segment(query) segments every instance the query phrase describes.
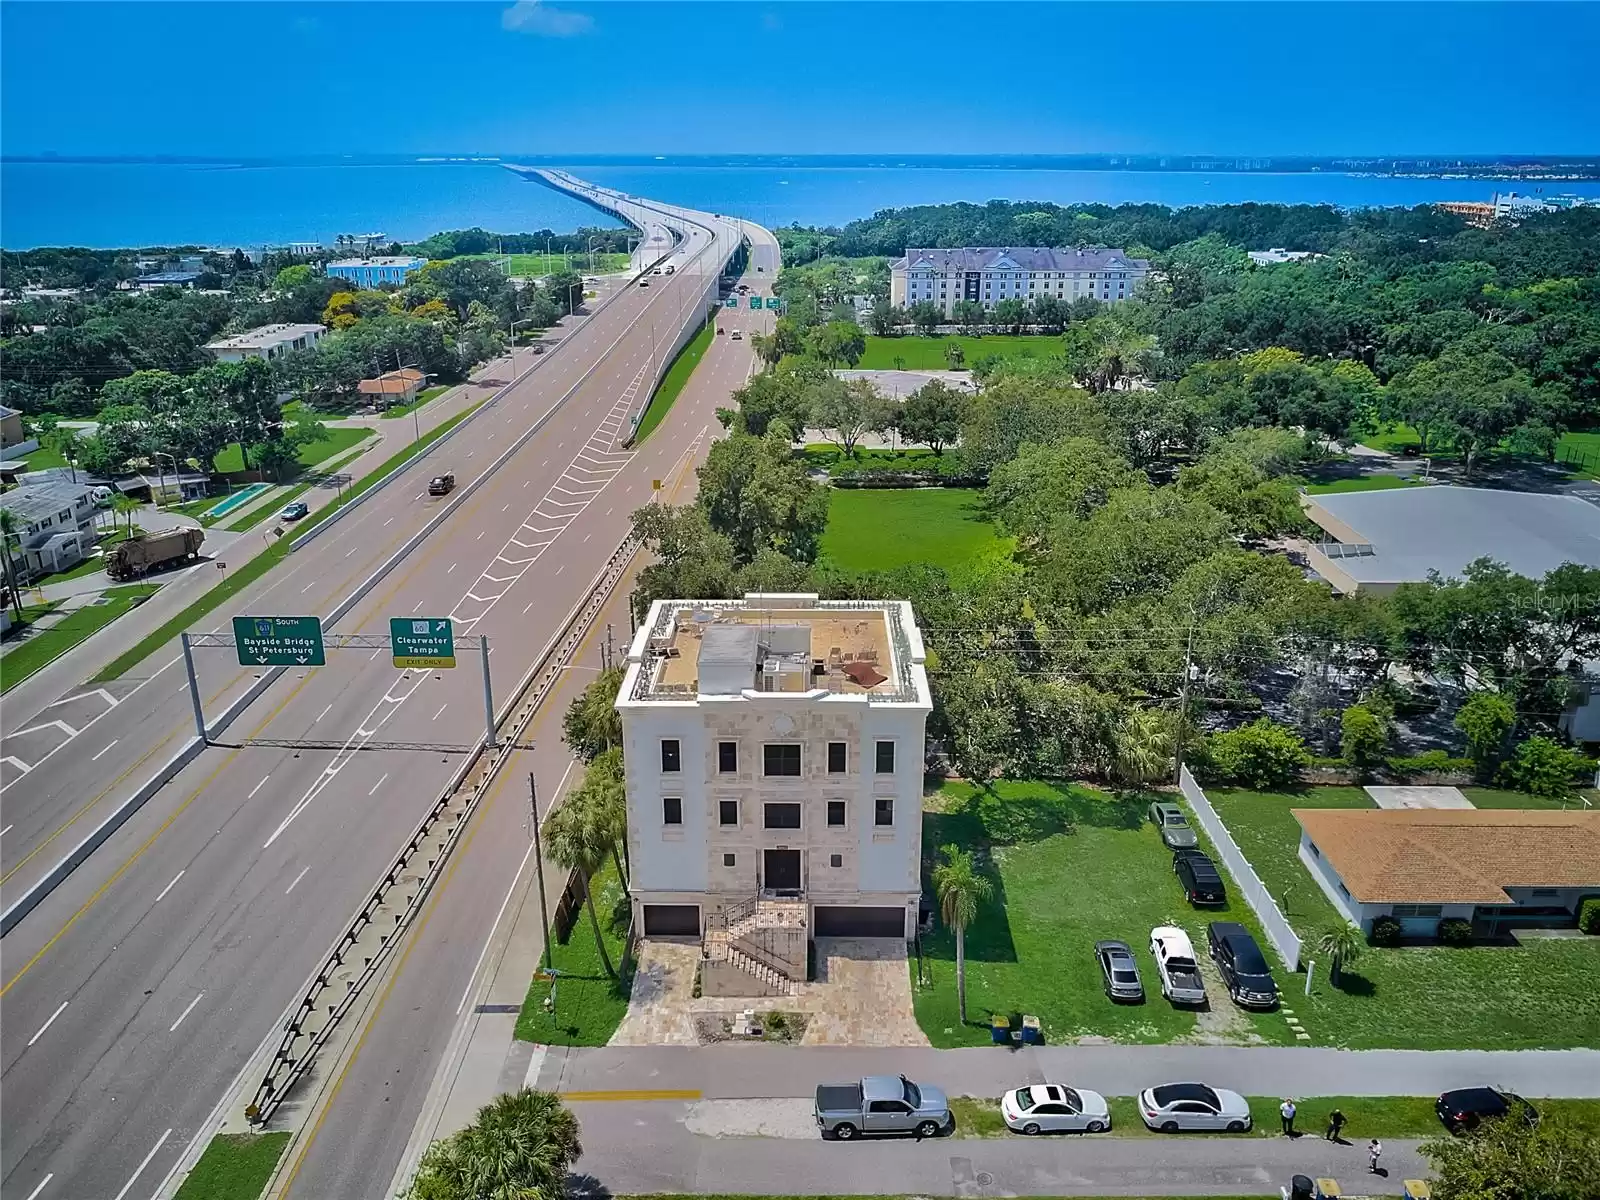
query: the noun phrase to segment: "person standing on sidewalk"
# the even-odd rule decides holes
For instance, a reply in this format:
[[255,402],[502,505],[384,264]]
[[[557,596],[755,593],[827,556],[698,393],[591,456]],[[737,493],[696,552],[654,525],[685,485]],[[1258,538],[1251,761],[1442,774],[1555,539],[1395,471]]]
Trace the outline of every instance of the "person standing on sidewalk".
[[1326,1140],[1337,1142],[1342,1140],[1340,1135],[1346,1119],[1342,1111],[1336,1108],[1329,1114],[1327,1131],[1325,1136]]
[[1291,1138],[1296,1136],[1294,1125],[1297,1110],[1293,1098],[1285,1098],[1280,1106],[1280,1115],[1283,1134]]
[[1369,1141],[1368,1149],[1369,1159],[1369,1173],[1379,1174],[1379,1161],[1382,1151],[1382,1146],[1378,1139],[1374,1138]]

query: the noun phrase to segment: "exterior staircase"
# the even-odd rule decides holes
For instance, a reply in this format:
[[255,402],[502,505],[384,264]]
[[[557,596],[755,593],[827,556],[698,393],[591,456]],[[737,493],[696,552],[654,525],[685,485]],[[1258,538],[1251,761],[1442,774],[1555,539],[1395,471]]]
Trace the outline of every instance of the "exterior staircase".
[[766,898],[757,895],[709,916],[702,944],[702,984],[708,994],[779,996],[793,994],[806,973],[806,903],[802,900]]

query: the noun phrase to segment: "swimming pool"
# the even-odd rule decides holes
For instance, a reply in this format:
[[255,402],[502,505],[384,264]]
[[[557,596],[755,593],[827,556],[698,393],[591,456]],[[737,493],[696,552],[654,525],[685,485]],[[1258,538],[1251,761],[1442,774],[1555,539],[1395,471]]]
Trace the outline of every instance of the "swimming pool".
[[256,483],[232,494],[205,512],[206,517],[219,518],[248,502],[273,486],[268,483]]

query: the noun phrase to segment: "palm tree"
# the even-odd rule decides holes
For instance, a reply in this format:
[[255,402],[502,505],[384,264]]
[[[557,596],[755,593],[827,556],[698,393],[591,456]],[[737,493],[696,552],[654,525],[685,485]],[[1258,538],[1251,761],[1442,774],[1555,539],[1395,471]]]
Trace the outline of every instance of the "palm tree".
[[545,847],[552,861],[564,868],[578,873],[597,948],[607,975],[615,979],[617,973],[608,953],[595,909],[591,885],[592,876],[600,870],[608,853],[613,853],[614,842],[603,814],[596,811],[596,806],[580,787],[549,817],[545,827]]
[[1319,936],[1316,944],[1318,951],[1328,957],[1330,964],[1330,981],[1335,987],[1339,985],[1343,969],[1358,959],[1363,947],[1363,939],[1360,931],[1354,924],[1346,923],[1339,926],[1331,926]]
[[991,897],[993,889],[991,881],[978,874],[972,853],[953,845],[945,845],[941,852],[945,861],[933,868],[932,879],[940,907],[941,920],[954,931],[956,942],[958,1013],[961,1023],[966,1023],[966,995],[964,939],[966,927],[976,919],[979,905]]
[[616,699],[622,683],[623,671],[619,666],[604,671],[571,702],[563,720],[563,739],[576,755],[586,762],[591,762],[604,751],[621,746],[622,734],[620,714],[616,707]]
[[422,1158],[408,1195],[413,1200],[535,1200],[552,1200],[565,1196],[570,1165],[582,1155],[578,1121],[555,1094],[523,1088],[519,1092],[503,1094],[479,1110],[472,1124],[429,1147]]
[[627,846],[627,806],[621,747],[614,747],[599,754],[587,768],[582,782],[567,803],[575,802],[586,810],[605,836],[624,888],[628,885],[630,870]]
[[1171,731],[1161,713],[1152,709],[1134,709],[1126,714],[1114,733],[1114,772],[1123,781],[1138,787],[1169,775],[1173,758],[1173,739]]
[[132,515],[140,506],[132,497],[120,492],[114,492],[110,503],[114,514],[125,514],[127,518],[127,536],[132,538]]
[[13,541],[17,539],[22,526],[15,513],[8,509],[0,509],[0,554],[3,558],[5,596],[0,598],[0,607],[9,596],[15,618],[20,622],[22,617],[16,567],[11,553]]

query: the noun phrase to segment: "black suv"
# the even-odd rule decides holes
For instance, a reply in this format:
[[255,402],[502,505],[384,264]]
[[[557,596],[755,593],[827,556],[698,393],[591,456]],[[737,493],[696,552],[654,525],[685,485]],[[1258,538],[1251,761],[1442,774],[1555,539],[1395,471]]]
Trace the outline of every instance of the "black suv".
[[1178,849],[1173,855],[1173,868],[1184,889],[1187,899],[1194,905],[1222,905],[1226,903],[1226,893],[1222,878],[1212,860],[1201,851],[1193,849]]
[[1235,922],[1211,922],[1208,927],[1208,941],[1210,953],[1233,1000],[1242,1007],[1257,1009],[1271,1009],[1278,1004],[1278,990],[1267,963],[1255,941],[1245,927]]
[[1484,1120],[1502,1117],[1515,1109],[1529,1126],[1538,1124],[1538,1114],[1530,1103],[1518,1095],[1487,1086],[1481,1086],[1454,1090],[1441,1094],[1436,1101],[1436,1113],[1443,1124],[1453,1135],[1473,1130]]

